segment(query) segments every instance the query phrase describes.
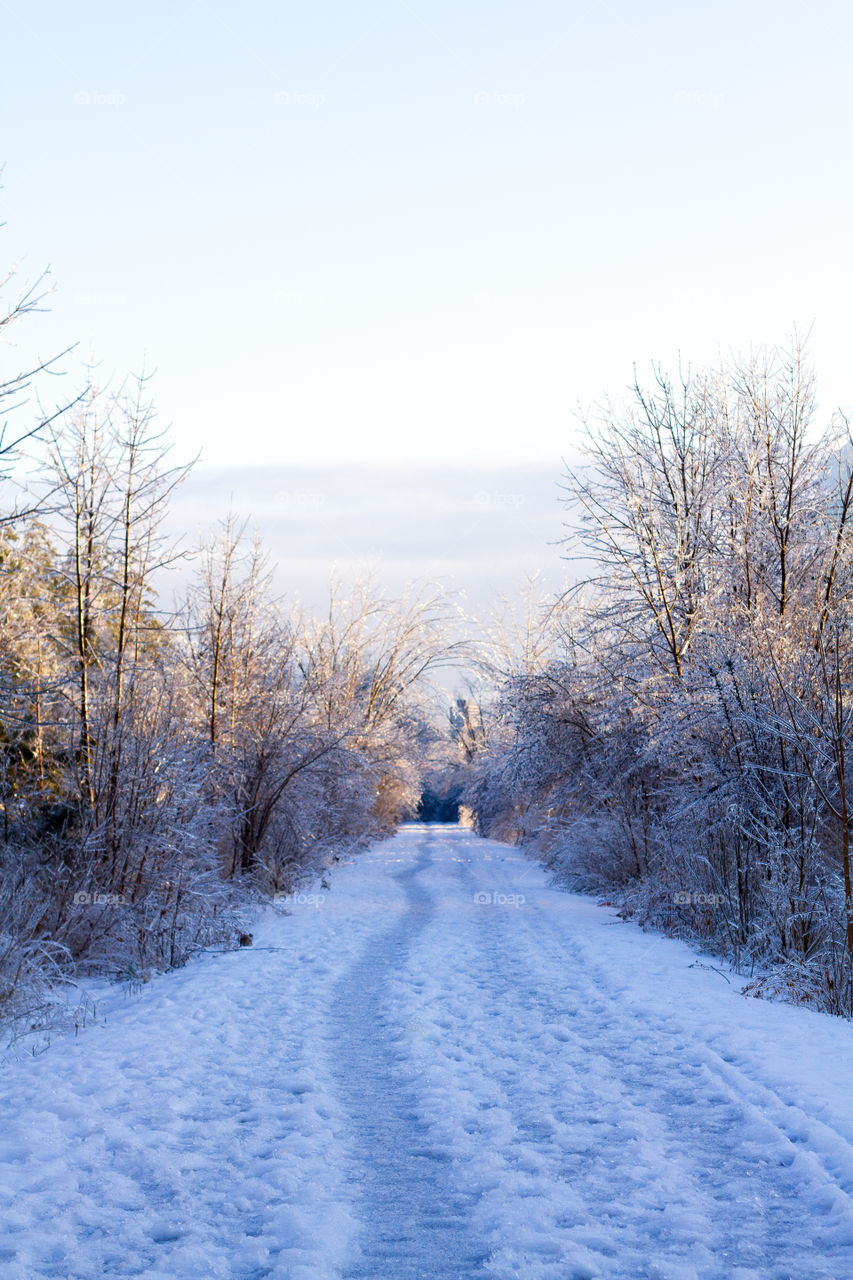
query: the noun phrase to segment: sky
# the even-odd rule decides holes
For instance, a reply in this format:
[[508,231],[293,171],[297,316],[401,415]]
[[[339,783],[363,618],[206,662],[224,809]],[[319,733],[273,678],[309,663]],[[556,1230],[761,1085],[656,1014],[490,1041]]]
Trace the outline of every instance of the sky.
[[[424,464],[336,466],[201,468],[194,471],[174,495],[168,529],[188,552],[205,540],[212,521],[230,511],[251,530],[258,530],[272,566],[276,593],[313,611],[324,609],[332,575],[346,582],[373,574],[385,594],[402,595],[412,583],[432,595],[431,584],[441,584],[462,612],[485,624],[502,599],[518,609],[532,587],[535,598],[560,593],[578,574],[564,543],[569,512],[549,463],[515,463],[513,467]],[[190,558],[161,585],[180,594],[194,563]]]
[[849,73],[853,10],[848,2],[653,2],[397,3],[150,3],[30,2],[0,9],[4,57],[0,138],[3,263],[21,258],[24,277],[50,264],[56,290],[24,340],[47,352],[77,341],[74,361],[92,359],[104,379],[143,365],[157,370],[155,393],[181,453],[212,469],[362,464],[376,466],[548,464],[555,470],[578,441],[577,407],[625,389],[635,364],[713,361],[720,351],[783,341],[794,325],[810,332],[824,412],[853,400],[850,348],[853,81]]

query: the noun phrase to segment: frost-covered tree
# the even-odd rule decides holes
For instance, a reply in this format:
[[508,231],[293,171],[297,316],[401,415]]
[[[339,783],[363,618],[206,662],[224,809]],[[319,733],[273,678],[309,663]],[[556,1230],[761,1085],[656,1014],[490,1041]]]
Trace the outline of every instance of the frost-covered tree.
[[851,455],[847,421],[840,415],[824,430],[814,423],[814,379],[797,342],[789,349],[768,351],[673,380],[657,369],[649,389],[636,382],[627,406],[606,405],[589,419],[587,459],[565,478],[571,526],[568,552],[596,566],[570,609],[564,599],[548,614],[547,660],[534,666],[506,655],[495,664],[499,719],[470,791],[482,829],[533,842],[576,886],[619,889],[627,909],[672,931],[697,934],[741,963],[760,963],[768,981],[841,1011],[853,1012],[848,769],[850,734]]

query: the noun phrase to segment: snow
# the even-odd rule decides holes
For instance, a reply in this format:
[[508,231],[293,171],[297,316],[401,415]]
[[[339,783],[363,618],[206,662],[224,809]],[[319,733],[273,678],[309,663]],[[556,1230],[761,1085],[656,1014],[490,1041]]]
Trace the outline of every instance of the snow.
[[738,978],[715,971],[684,944],[644,932],[591,900],[551,888],[542,869],[515,851],[456,828],[411,826],[350,864],[332,869],[330,890],[294,900],[287,916],[271,910],[254,927],[254,947],[199,958],[181,972],[155,979],[133,1000],[113,990],[101,1003],[101,1023],[7,1068],[0,1115],[0,1274],[7,1280],[141,1276],[156,1280],[438,1279],[545,1280],[848,1280],[853,1273],[853,1026],[804,1009],[743,998]]

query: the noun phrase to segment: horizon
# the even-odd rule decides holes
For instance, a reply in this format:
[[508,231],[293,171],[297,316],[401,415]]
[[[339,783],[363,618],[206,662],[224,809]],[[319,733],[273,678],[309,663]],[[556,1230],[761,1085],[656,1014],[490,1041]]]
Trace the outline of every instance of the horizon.
[[559,490],[561,468],[540,464],[470,467],[460,463],[415,467],[389,463],[385,466],[195,468],[175,492],[167,524],[199,542],[230,513],[247,526],[247,536],[259,535],[282,589],[312,608],[324,597],[333,571],[350,580],[373,569],[387,589],[397,594],[413,581],[437,582],[482,610],[493,597],[515,591],[530,574],[538,573],[545,589],[560,591],[568,569],[558,546],[565,537],[565,506]]

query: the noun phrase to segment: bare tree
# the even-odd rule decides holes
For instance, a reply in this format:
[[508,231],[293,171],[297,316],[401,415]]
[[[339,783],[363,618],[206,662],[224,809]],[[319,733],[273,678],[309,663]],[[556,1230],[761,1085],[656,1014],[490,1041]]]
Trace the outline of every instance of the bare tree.
[[508,661],[493,676],[499,686],[498,725],[478,759],[471,795],[483,827],[531,843],[582,887],[617,886],[625,909],[676,932],[696,935],[740,964],[758,964],[772,987],[843,1013],[853,1009],[849,781],[850,721],[853,474],[848,423],[840,413],[825,431],[814,425],[814,378],[797,338],[786,348],[759,352],[674,382],[657,370],[651,392],[635,383],[628,407],[605,406],[589,423],[588,464],[568,476],[567,491],[576,513],[571,550],[597,567],[570,609],[555,610],[534,660]]
[[680,678],[712,581],[714,556],[715,474],[721,451],[715,420],[719,393],[714,377],[685,375],[676,386],[658,368],[653,389],[647,392],[635,379],[632,405],[623,416],[607,402],[587,425],[588,466],[567,475],[566,490],[582,516],[570,539],[572,548],[580,547],[601,566],[598,582],[607,602],[603,617],[632,652],[641,647],[661,670]]

